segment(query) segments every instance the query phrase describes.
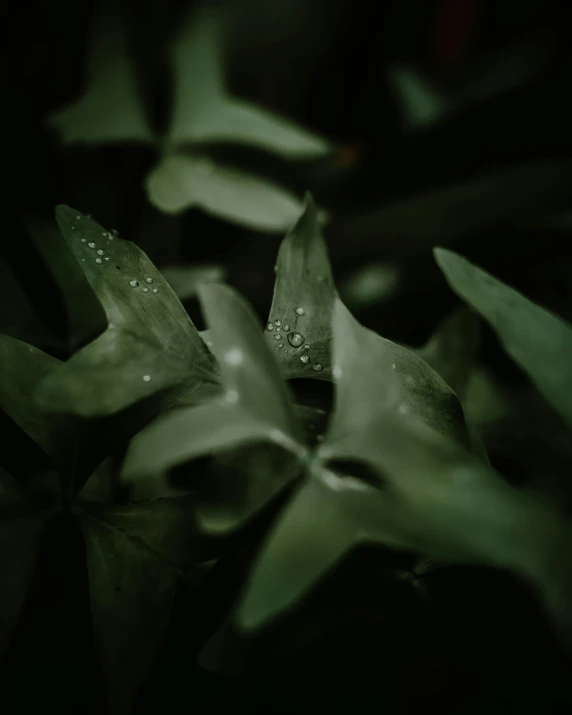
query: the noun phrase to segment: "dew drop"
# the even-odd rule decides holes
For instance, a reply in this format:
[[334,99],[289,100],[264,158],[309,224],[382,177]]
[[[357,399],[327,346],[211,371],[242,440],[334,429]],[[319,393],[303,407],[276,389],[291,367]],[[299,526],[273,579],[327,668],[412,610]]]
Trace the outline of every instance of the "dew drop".
[[300,361],[304,364],[309,364],[310,360],[310,357],[307,355],[303,355],[300,357]]
[[321,363],[315,363],[312,367],[312,369],[316,372],[321,372],[323,369],[323,367]]
[[281,348],[283,348],[283,344],[281,342],[278,347]]
[[144,380],[142,381],[149,382],[151,380],[151,376],[149,375],[144,375],[142,379]]
[[83,238],[79,240],[83,243],[86,243],[86,239],[84,238]]
[[279,331],[277,332],[281,331],[282,328],[280,326],[276,326],[276,331]]
[[283,337],[279,334],[277,332],[274,336],[275,339],[277,340],[281,340],[282,338]]
[[108,261],[111,259],[109,257],[105,257],[105,260]]
[[274,323],[276,326],[280,327],[281,325],[281,321],[279,320],[275,320]]
[[153,279],[149,277],[147,277],[146,279],[145,277],[145,282],[149,284],[152,284],[153,283]]
[[105,237],[107,236],[107,232],[103,231],[105,232],[102,232],[102,236]]
[[304,347],[304,349],[308,350],[310,349],[310,345],[309,344],[305,344]]
[[71,227],[72,232],[74,230],[76,230],[76,228],[73,224]]
[[396,365],[394,362],[392,365],[392,369],[394,370],[396,369]]
[[160,291],[156,288],[155,288],[151,291],[155,294],[158,294],[159,292]]
[[271,331],[270,332],[274,330],[274,325],[272,323],[268,323],[267,326],[267,331]]
[[104,261],[100,258],[96,258],[95,261],[98,264],[102,264],[103,262]]
[[134,279],[134,280],[129,281],[129,285],[133,288],[139,287],[138,286],[139,284],[137,280]]
[[290,330],[290,326],[287,324],[286,323],[283,327],[284,331],[288,332]]
[[305,314],[305,310],[301,307],[299,307],[295,309],[296,314],[300,316],[302,316]]
[[75,216],[76,220],[81,220],[81,214],[80,216],[79,214]]
[[89,248],[94,249],[96,245],[94,242],[89,242],[88,245]]
[[297,332],[292,332],[288,334],[288,342],[294,347],[300,347],[304,342],[304,336]]
[[143,292],[148,293],[149,291],[149,289],[145,287],[144,289],[143,287]]
[[113,236],[118,236],[118,230],[116,229],[112,229],[111,232],[112,235],[113,233]]
[[103,256],[105,252],[101,249],[100,249],[96,251],[97,255],[102,256]]

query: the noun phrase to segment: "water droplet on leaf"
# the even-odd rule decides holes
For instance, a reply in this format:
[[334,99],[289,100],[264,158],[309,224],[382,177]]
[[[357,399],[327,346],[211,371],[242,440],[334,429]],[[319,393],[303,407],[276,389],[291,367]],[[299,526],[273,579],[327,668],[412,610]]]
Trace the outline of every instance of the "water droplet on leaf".
[[158,294],[159,292],[160,291],[156,288],[155,288],[151,291],[155,294]]
[[314,371],[319,372],[323,370],[323,367],[321,363],[315,363],[312,368]]
[[310,357],[307,355],[303,355],[300,357],[300,361],[304,364],[309,364],[310,360]]
[[274,338],[277,340],[281,340],[282,338],[282,336],[278,333],[274,335]]
[[104,261],[100,258],[96,258],[95,261],[98,264],[102,264],[103,262]]
[[149,289],[145,287],[144,289],[143,287],[143,292],[148,293],[149,291]]
[[145,277],[145,282],[149,284],[152,284],[153,283],[153,279],[149,277],[147,277],[146,279]]
[[98,249],[96,253],[100,256],[104,255],[104,251],[102,249]]
[[297,332],[292,332],[288,334],[288,342],[294,347],[299,347],[303,344],[305,339],[303,335]]
[[274,323],[276,326],[280,327],[281,325],[281,321],[279,320],[275,320]]
[[267,330],[271,332],[272,331],[274,330],[274,325],[272,323],[268,323],[267,326]]
[[144,375],[142,379],[144,380],[142,381],[149,382],[151,380],[151,376],[149,375]]
[[301,307],[299,307],[295,309],[296,314],[300,316],[302,316],[305,314],[305,310]]
[[287,324],[286,323],[283,327],[284,331],[288,332],[290,330],[290,326]]
[[94,242],[89,242],[88,245],[89,248],[94,249],[96,245]]
[[86,239],[84,238],[83,238],[79,240],[83,243],[86,243]]
[[134,280],[129,281],[129,285],[133,288],[139,287],[138,286],[139,284],[137,280],[133,279]]

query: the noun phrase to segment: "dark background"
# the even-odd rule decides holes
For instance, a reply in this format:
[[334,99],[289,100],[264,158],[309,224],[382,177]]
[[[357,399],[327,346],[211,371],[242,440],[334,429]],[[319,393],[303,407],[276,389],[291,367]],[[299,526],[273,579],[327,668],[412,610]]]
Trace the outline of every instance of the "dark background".
[[[487,172],[492,175],[528,162],[570,159],[570,16],[566,3],[501,1],[308,0],[288,23],[274,20],[274,1],[235,2],[236,24],[229,51],[229,81],[234,92],[282,112],[332,139],[340,148],[327,166],[291,165],[267,158],[265,166],[300,194],[308,187],[334,217],[327,231],[334,271],[340,283],[355,269],[381,257],[395,260],[403,269],[405,284],[390,300],[358,310],[358,319],[389,338],[419,346],[456,301],[432,263],[430,250],[440,239],[421,241],[376,227],[375,210]],[[138,701],[137,712],[206,712],[216,708],[254,713],[333,712],[340,710],[407,712],[433,706],[453,712],[566,712],[571,707],[567,665],[531,595],[508,576],[470,569],[452,569],[426,577],[426,597],[407,584],[387,590],[376,576],[376,557],[366,552],[347,563],[330,586],[311,600],[308,611],[337,603],[352,616],[327,635],[251,674],[237,678],[203,672],[195,663],[197,650],[216,628],[231,603],[250,555],[238,560],[233,553],[210,577],[219,595],[213,600],[211,590],[179,595],[167,641]],[[264,320],[270,304],[278,237],[252,233],[193,210],[173,219],[148,206],[141,179],[155,160],[151,151],[129,148],[63,149],[44,123],[44,116],[76,97],[82,88],[85,44],[92,2],[18,4],[6,25],[17,42],[5,56],[5,66],[14,81],[14,93],[3,109],[8,124],[4,155],[6,230],[0,240],[0,259],[11,267],[47,327],[60,338],[67,330],[58,290],[35,252],[22,222],[23,216],[52,217],[55,203],[73,205],[143,246],[154,262],[222,263],[229,271],[229,281],[244,293]],[[24,714],[42,705],[60,712],[96,712],[101,691],[90,628],[84,555],[73,526],[63,519],[51,529],[19,628],[0,668],[0,711]],[[561,168],[552,197],[536,211],[499,212],[484,228],[477,219],[488,207],[476,199],[457,250],[571,320],[569,229],[538,227],[532,219],[567,209],[570,227],[571,168]],[[411,136],[400,129],[400,111],[385,74],[395,61],[415,61],[452,92],[471,83],[471,73],[483,58],[522,39],[539,39],[548,57],[542,74],[519,88],[474,105],[440,126]],[[166,126],[171,88],[164,49],[186,2],[132,2],[133,45],[146,79],[147,105],[156,127]],[[23,474],[32,472],[42,460],[5,416],[1,422],[4,464]],[[485,332],[483,357],[502,379],[512,384],[523,379]],[[432,221],[432,209],[416,212],[412,206],[407,225]],[[495,193],[496,202],[511,201],[515,190],[510,181]],[[540,171],[532,196],[545,192],[545,177]],[[309,631],[310,616],[292,628]],[[503,464],[518,479],[520,465]],[[454,217],[455,204],[450,202],[442,210]]]

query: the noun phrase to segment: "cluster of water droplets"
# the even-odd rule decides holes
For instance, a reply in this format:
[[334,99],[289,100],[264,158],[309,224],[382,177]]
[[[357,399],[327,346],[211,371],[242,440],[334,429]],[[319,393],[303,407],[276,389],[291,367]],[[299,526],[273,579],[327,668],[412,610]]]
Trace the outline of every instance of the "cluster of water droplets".
[[[275,341],[281,341],[278,345],[279,348],[284,348],[284,339],[286,339],[289,345],[297,350],[301,348],[304,351],[309,351],[311,347],[306,341],[305,336],[286,322],[283,323],[279,318],[271,322],[267,323],[266,330],[273,333]],[[303,352],[299,359],[305,365],[311,365],[314,372],[321,372],[324,366],[318,362],[312,364],[311,356],[307,352]],[[306,313],[305,309],[297,306],[294,310],[296,321],[299,316],[304,316]],[[287,353],[289,352],[286,348],[283,352]]]
[[[105,255],[106,251],[101,248],[97,249],[97,244],[93,241],[88,242],[86,238],[81,238],[79,242],[86,244],[89,249],[94,250],[97,256],[95,259],[95,264],[102,265],[106,261],[110,261],[110,257]],[[110,231],[103,231],[101,236],[110,241],[118,236],[118,232],[115,228]],[[159,289],[155,287],[151,289],[145,286],[141,289],[145,293],[151,292],[154,294],[159,294]],[[129,281],[129,286],[133,288],[139,288],[139,282],[136,278]],[[153,284],[153,280],[150,276],[145,278],[145,283],[149,285]],[[82,216],[78,214],[74,217],[78,221],[82,219]],[[75,230],[76,226],[72,225],[70,229]],[[87,218],[89,219],[92,217],[88,215]],[[84,258],[80,259],[85,262]]]

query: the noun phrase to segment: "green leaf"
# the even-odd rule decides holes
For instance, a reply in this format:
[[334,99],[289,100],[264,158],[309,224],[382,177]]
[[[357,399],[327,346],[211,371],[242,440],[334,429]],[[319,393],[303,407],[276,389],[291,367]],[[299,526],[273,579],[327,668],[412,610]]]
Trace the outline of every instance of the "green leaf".
[[380,476],[380,493],[391,505],[390,515],[378,520],[380,529],[397,545],[450,561],[482,562],[514,568],[522,563],[532,539],[525,536],[526,519],[533,513],[533,503],[526,505],[518,493],[452,442],[428,425],[409,415],[394,414],[385,420],[381,419],[336,442],[326,442],[318,451],[323,460],[358,460],[373,466]]
[[227,91],[224,78],[221,17],[210,9],[190,15],[173,47],[172,62],[175,79],[175,95],[171,125],[168,137],[171,144],[186,142],[232,142],[261,148],[288,158],[298,158],[322,156],[330,151],[331,147],[325,140],[270,112],[247,102],[233,98]]
[[137,88],[136,77],[127,37],[124,3],[105,0],[99,4],[91,29],[88,53],[88,66],[85,92],[77,101],[51,115],[48,122],[57,130],[64,144],[82,143],[97,144],[116,142],[138,142],[151,143],[153,139],[152,131],[148,124]]
[[212,359],[192,322],[169,285],[143,252],[131,242],[114,237],[94,221],[68,207],[60,206],[56,212],[58,224],[69,247],[102,305],[108,320],[107,330],[94,341],[74,355],[40,385],[36,395],[40,404],[53,411],[66,412],[85,417],[98,417],[117,412],[134,403],[168,388],[190,391],[206,380],[214,380]]
[[61,344],[47,328],[38,315],[28,295],[23,289],[10,266],[0,257],[0,332],[17,339],[51,348],[61,349]]
[[33,217],[25,217],[24,223],[34,244],[59,288],[65,306],[67,322],[67,334],[72,348],[84,343],[105,328],[105,316],[101,306],[74,257],[66,245],[56,224]]
[[93,627],[107,688],[110,713],[127,713],[137,689],[155,658],[165,634],[177,585],[183,569],[195,561],[204,560],[203,549],[192,518],[188,498],[157,500],[124,506],[81,502],[74,508],[85,536]]
[[299,489],[277,520],[249,576],[236,616],[240,627],[246,630],[255,628],[293,606],[304,593],[318,582],[359,541],[359,526],[344,514],[344,505],[333,491],[320,479],[312,478]]
[[261,332],[257,318],[247,303],[232,289],[223,285],[205,284],[199,287],[199,296],[213,343],[213,351],[220,365],[222,383],[227,389],[226,397],[254,416],[280,430],[293,439],[299,436],[299,427],[293,411],[292,398]]
[[332,309],[336,293],[325,242],[322,236],[316,208],[309,193],[305,199],[304,212],[282,243],[279,250],[276,268],[277,275],[265,338],[277,360],[284,378],[305,377],[331,379],[331,361],[330,354]]
[[297,451],[305,449],[298,442],[299,428],[294,415],[290,394],[265,343],[255,316],[249,307],[231,288],[213,283],[199,286],[199,296],[208,324],[214,353],[220,363],[221,379],[225,392],[222,398],[194,407],[176,409],[158,419],[132,441],[124,466],[124,475],[127,479],[161,473],[175,465],[201,455],[248,442],[270,440]]
[[53,511],[37,511],[30,502],[27,492],[22,488],[5,472],[0,467],[0,570],[2,574],[2,582],[0,588],[0,658],[4,654],[10,639],[17,625],[21,611],[27,595],[40,547],[40,543],[46,523]]
[[527,374],[544,397],[572,428],[572,327],[557,316],[530,301],[520,293],[453,252],[442,249],[435,249],[435,257],[453,290],[491,324],[504,348],[512,358]]
[[226,271],[223,266],[215,265],[201,265],[196,267],[182,266],[169,266],[161,268],[161,273],[174,291],[180,301],[184,301],[196,296],[199,284],[210,282],[224,282],[226,275]]
[[365,328],[358,323],[340,301],[336,300],[333,319],[336,392],[335,408],[326,440],[333,441],[351,435],[358,437],[361,429],[366,429],[380,421],[390,420],[400,413],[413,415],[432,425],[438,431],[453,438],[456,442],[466,445],[470,444],[461,405],[453,391],[431,367],[415,354]]
[[433,368],[454,391],[461,400],[464,398],[472,372],[480,340],[480,320],[476,314],[464,307],[455,310],[443,319],[427,342],[420,350],[416,351],[417,355]]
[[508,92],[536,77],[542,69],[546,61],[546,50],[541,42],[526,42],[503,48],[502,53],[493,53],[482,61],[475,67],[471,67],[466,76],[461,78],[457,85],[449,88],[437,85],[424,75],[421,68],[405,64],[399,64],[390,69],[390,79],[403,106],[403,122],[405,129],[416,130],[425,129],[467,110],[476,105]]
[[271,232],[283,231],[291,226],[300,213],[300,201],[287,190],[268,180],[228,166],[222,166],[203,156],[188,155],[171,155],[164,158],[147,177],[146,184],[149,201],[158,209],[169,214],[176,214],[193,207],[199,208],[210,214],[253,229]]
[[49,415],[39,409],[33,397],[37,385],[61,366],[61,362],[55,358],[28,344],[4,335],[0,335],[0,363],[2,367],[0,374],[0,406],[60,467],[69,461],[69,444],[61,441],[61,425]]

